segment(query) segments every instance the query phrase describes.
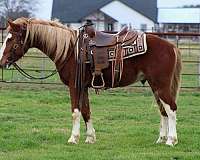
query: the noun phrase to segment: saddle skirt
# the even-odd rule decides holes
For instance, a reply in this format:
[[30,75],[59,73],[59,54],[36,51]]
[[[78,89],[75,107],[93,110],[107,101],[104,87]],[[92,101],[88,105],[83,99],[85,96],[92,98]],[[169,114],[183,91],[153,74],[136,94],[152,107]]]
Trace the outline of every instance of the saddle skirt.
[[[123,55],[123,59],[125,59],[140,55],[145,54],[147,50],[146,34],[142,32],[138,32],[137,35],[137,36],[134,40],[134,41],[130,43],[131,42],[126,42],[122,44]],[[109,61],[112,61],[116,59],[116,49],[111,47],[112,48],[108,48],[107,54],[108,52],[108,57]]]

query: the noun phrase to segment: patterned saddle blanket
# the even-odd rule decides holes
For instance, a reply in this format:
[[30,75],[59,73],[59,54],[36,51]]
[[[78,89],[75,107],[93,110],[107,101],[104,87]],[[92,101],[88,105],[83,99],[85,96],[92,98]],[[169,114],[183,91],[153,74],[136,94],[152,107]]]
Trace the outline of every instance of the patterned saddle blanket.
[[[146,34],[142,32],[137,32],[137,36],[132,39],[129,41],[122,43],[121,48],[122,46],[123,58],[124,59],[125,59],[140,55],[145,54],[147,50]],[[106,63],[103,61],[112,61],[116,59],[117,51],[116,45],[112,45],[114,46],[109,46],[98,48],[96,48],[97,52],[98,52],[96,56],[98,61],[102,61],[99,63]],[[90,63],[88,57],[87,59],[87,63]]]
[[[144,33],[139,32],[136,39],[132,42],[128,44],[124,43],[123,45],[122,43],[123,59],[125,59],[130,58],[136,56],[141,55],[146,53],[147,49],[146,34]],[[109,61],[111,61],[115,59],[116,59],[116,47],[111,47],[107,49],[107,52]]]

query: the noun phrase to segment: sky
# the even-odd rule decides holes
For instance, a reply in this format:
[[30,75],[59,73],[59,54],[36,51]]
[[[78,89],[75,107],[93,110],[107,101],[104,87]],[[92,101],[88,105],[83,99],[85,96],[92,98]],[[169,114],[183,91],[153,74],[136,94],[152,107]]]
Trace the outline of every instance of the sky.
[[[53,0],[38,0],[39,4],[38,5],[38,9],[35,13],[35,16],[39,18],[46,19],[50,19],[51,17],[52,6]],[[200,0],[157,0],[158,2],[158,7],[161,8],[179,7],[180,7],[184,5],[192,5],[190,4],[195,5],[200,4]],[[149,1],[147,0],[146,0],[147,2]]]
[[51,17],[52,6],[53,0],[38,0],[38,5],[37,9],[38,8],[35,12],[34,15],[35,13],[35,17],[43,19],[50,19]]

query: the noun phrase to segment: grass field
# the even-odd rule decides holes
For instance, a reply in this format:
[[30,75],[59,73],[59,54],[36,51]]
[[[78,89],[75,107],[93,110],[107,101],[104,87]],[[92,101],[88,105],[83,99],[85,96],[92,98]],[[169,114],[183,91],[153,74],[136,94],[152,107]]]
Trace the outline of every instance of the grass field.
[[71,130],[71,123],[70,102],[68,92],[61,86],[56,89],[46,88],[39,85],[31,88],[21,86],[19,91],[17,85],[13,87],[1,87],[0,96],[0,160],[92,160],[158,160],[200,160],[200,100],[200,93],[196,92],[181,92],[178,102],[178,122],[177,126],[178,130],[179,144],[174,147],[170,147],[163,145],[158,145],[154,143],[158,137],[159,115],[152,95],[148,88],[143,91],[131,90],[127,88],[114,90],[104,91],[98,96],[92,91],[90,91],[90,96],[93,120],[97,136],[97,143],[92,145],[84,144],[85,136],[85,129],[83,119],[81,123],[81,138],[78,145],[72,145],[67,143]]

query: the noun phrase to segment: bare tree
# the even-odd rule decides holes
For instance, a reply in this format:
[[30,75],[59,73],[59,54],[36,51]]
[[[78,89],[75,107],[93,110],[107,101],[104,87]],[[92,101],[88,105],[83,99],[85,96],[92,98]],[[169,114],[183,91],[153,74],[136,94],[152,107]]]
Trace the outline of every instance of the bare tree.
[[6,18],[10,18],[14,20],[16,20],[15,19],[23,16],[24,17],[29,17],[33,16],[33,11],[35,11],[36,7],[36,0],[5,0],[0,0],[0,20],[2,21],[8,19]]

